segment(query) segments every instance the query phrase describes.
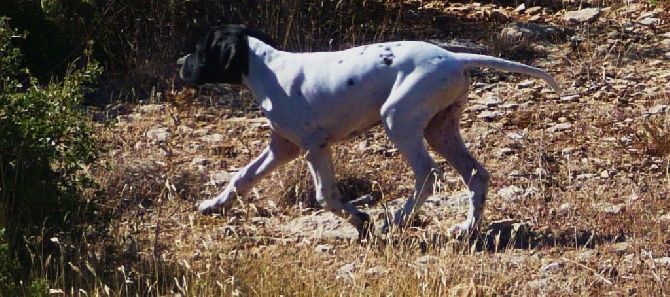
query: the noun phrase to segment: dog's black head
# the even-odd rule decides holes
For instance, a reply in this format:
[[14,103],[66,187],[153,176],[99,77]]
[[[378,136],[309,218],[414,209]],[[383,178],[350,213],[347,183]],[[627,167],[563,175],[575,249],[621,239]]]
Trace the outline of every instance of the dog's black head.
[[197,47],[195,54],[190,54],[185,57],[180,59],[178,63],[183,63],[180,72],[180,77],[184,80],[191,84],[198,85],[209,83],[220,83],[241,84],[243,76],[249,74],[249,49],[247,36],[249,35],[249,30],[245,27],[241,25],[226,25],[212,28],[205,38],[200,41]]

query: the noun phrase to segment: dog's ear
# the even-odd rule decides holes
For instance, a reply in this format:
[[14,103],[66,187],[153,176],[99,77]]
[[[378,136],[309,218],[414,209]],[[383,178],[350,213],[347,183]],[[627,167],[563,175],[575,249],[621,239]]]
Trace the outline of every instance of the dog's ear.
[[216,72],[217,82],[237,84],[241,83],[244,75],[248,75],[249,71],[249,46],[245,27],[237,25],[229,25],[218,27],[211,31],[206,40],[206,44],[207,48],[205,61],[208,63],[215,63],[220,67]]

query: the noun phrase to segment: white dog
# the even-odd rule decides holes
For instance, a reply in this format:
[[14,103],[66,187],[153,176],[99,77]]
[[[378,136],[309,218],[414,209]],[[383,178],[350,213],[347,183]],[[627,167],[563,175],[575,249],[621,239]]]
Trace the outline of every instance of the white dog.
[[[291,53],[278,50],[269,45],[261,35],[238,25],[229,25],[215,28],[200,42],[195,54],[182,58],[180,76],[190,84],[226,83],[243,85],[251,91],[269,121],[272,131],[270,143],[260,155],[236,174],[221,194],[200,204],[198,209],[204,213],[229,209],[237,195],[245,195],[263,177],[279,166],[293,160],[303,151],[314,181],[317,201],[325,208],[356,226],[360,236],[367,236],[369,216],[349,204],[341,202],[341,195],[335,184],[331,145],[348,139],[380,123],[384,126],[388,136],[409,163],[415,176],[414,194],[395,215],[393,223],[400,227],[404,226],[432,192],[437,178],[438,166],[430,156],[424,141],[451,164],[462,177],[472,193],[467,218],[452,228],[452,232],[471,232],[478,224],[482,215],[489,182],[489,173],[467,150],[459,130],[459,121],[467,100],[470,83],[468,69],[474,67],[487,67],[525,74],[543,79],[560,95],[560,88],[551,76],[540,69],[489,56],[449,52],[435,45],[423,42],[404,41],[373,44],[335,52]],[[382,231],[389,227],[385,223]]]

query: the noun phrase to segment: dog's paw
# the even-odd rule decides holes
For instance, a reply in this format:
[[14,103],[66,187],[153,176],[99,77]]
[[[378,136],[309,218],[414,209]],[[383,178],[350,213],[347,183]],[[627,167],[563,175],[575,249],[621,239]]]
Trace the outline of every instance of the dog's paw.
[[466,220],[455,225],[448,229],[448,234],[455,238],[469,237],[472,234],[478,230],[477,226],[476,225],[475,220],[467,219]]
[[221,206],[216,202],[219,202],[215,199],[211,199],[203,201],[199,204],[197,208],[198,212],[202,213],[203,214],[208,215],[221,212]]
[[356,215],[356,220],[358,221],[356,224],[356,228],[359,234],[359,238],[358,236],[359,241],[367,239],[369,239],[371,235],[371,230],[374,230],[374,225],[368,213],[362,212]]

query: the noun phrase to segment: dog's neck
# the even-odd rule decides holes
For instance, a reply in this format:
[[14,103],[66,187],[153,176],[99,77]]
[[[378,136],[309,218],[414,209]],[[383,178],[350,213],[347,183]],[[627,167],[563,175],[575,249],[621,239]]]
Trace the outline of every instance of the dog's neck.
[[271,68],[281,67],[281,57],[290,53],[278,50],[256,38],[248,36],[249,52],[249,74],[243,78],[243,85],[249,89],[258,100],[262,100],[270,92],[276,92],[276,90],[269,90],[278,87],[275,75],[276,71]]

